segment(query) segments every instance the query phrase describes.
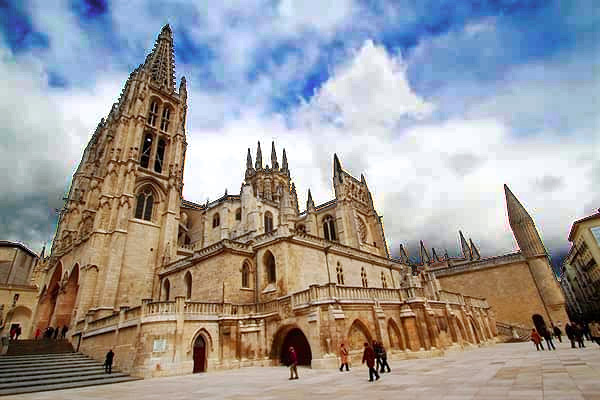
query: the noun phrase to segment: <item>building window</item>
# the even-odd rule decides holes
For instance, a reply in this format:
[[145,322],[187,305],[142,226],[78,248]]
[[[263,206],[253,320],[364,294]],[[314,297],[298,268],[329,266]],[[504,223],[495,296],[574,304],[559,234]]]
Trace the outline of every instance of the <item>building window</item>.
[[267,211],[264,216],[264,223],[265,233],[269,233],[273,231],[273,217],[271,213]]
[[340,285],[344,285],[344,281],[343,270],[341,265],[338,261],[336,269],[337,277],[337,283]]
[[163,300],[165,301],[169,301],[170,297],[170,283],[168,279],[165,279],[163,283]]
[[186,298],[187,300],[191,299],[192,291],[192,277],[190,272],[188,271],[185,276],[184,280],[186,291]]
[[139,219],[143,219],[148,221],[152,220],[153,202],[154,204],[152,191],[148,187],[140,192],[137,196],[137,202],[135,212],[135,218]]
[[168,130],[170,119],[169,121],[170,115],[170,109],[166,107],[164,107],[162,115],[161,124],[160,130],[167,132]]
[[301,224],[297,226],[296,230],[299,232],[306,233],[306,229],[305,225]]
[[156,125],[157,116],[158,112],[158,105],[156,101],[153,101],[151,104],[149,113],[148,117],[148,121],[147,121],[149,125],[154,126]]
[[269,250],[265,255],[265,263],[267,279],[268,283],[275,283],[276,281],[276,268],[275,259],[273,255]]
[[361,267],[361,277],[362,287],[368,287],[367,275],[364,267]]
[[164,139],[160,139],[158,142],[155,161],[154,168],[155,171],[161,173],[163,169],[164,155],[165,153],[166,143]]
[[213,217],[212,225],[214,229],[220,225],[220,216],[217,212]]
[[324,239],[332,241],[336,241],[337,239],[335,227],[335,222],[332,216],[326,216],[323,221]]
[[382,286],[383,288],[387,288],[388,287],[387,284],[386,277],[384,271],[382,271],[381,274],[381,278]]
[[250,268],[247,262],[245,262],[242,267],[242,288],[249,288],[250,286],[249,281],[250,283]]
[[140,165],[144,168],[148,168],[149,162],[152,149],[153,137],[151,134],[146,134],[142,145],[142,151],[140,161]]
[[242,217],[241,207],[240,209],[239,207],[236,211],[235,216],[236,221],[241,221]]

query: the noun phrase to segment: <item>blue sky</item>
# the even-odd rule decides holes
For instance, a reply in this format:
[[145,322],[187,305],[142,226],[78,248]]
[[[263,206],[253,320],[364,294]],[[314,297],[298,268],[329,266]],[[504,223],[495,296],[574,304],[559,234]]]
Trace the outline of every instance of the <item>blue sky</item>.
[[193,2],[175,1],[0,1],[0,69],[7,84],[0,99],[0,114],[6,122],[0,140],[0,158],[8,187],[0,196],[0,237],[23,241],[36,249],[51,238],[56,217],[53,211],[59,204],[84,147],[99,119],[107,114],[130,71],[144,60],[163,24],[171,24],[175,37],[177,77],[186,76],[189,90],[188,147],[184,196],[199,203],[240,189],[247,146],[255,152],[256,141],[276,141],[280,152],[285,145],[302,204],[309,186],[317,203],[331,199],[331,162],[334,151],[340,155],[343,166],[356,176],[365,173],[394,254],[401,242],[413,250],[422,238],[428,247],[448,248],[451,254],[458,252],[457,229],[461,229],[490,256],[516,248],[507,224],[502,187],[506,182],[531,212],[552,255],[565,253],[570,223],[600,208],[599,118],[598,114],[600,19],[593,1],[523,1],[511,0],[427,1],[309,0]]

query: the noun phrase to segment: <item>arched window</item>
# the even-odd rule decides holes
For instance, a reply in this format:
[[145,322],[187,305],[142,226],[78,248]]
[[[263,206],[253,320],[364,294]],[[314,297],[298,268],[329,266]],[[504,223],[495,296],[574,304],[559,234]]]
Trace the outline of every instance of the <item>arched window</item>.
[[153,137],[151,134],[146,134],[142,145],[142,150],[140,160],[140,165],[144,168],[148,168],[152,149]]
[[186,298],[187,300],[191,299],[192,291],[192,277],[190,272],[188,271],[185,275],[184,280],[186,291]]
[[170,119],[170,109],[166,107],[164,107],[162,115],[161,124],[160,130],[167,132],[168,130]]
[[242,217],[242,213],[241,208],[237,208],[239,209],[236,209],[235,216],[236,221],[241,221]]
[[327,216],[323,219],[323,223],[324,237],[327,240],[336,241],[337,239],[335,227],[335,222],[332,216]]
[[154,169],[157,172],[161,173],[163,169],[164,155],[165,153],[166,143],[164,139],[160,139],[158,142],[157,147],[155,160]]
[[344,285],[344,281],[343,270],[341,265],[338,261],[336,269],[337,277],[337,283],[340,285]]
[[212,224],[213,228],[215,228],[219,226],[220,224],[220,216],[217,212],[215,215],[214,213]]
[[147,187],[137,195],[137,202],[135,212],[135,218],[142,219],[150,221],[152,217],[153,205],[154,201],[152,191]]
[[306,233],[306,229],[305,225],[301,224],[299,224],[296,228],[297,231],[299,232]]
[[364,267],[361,267],[361,277],[362,287],[368,287],[367,275]]
[[170,283],[168,279],[165,279],[163,283],[163,300],[165,301],[169,301],[170,297]]
[[242,267],[242,288],[249,288],[250,286],[250,268],[247,262],[245,262]]
[[272,214],[268,211],[264,213],[264,223],[265,233],[268,233],[273,231],[273,218]]
[[384,271],[381,271],[381,278],[382,286],[383,288],[387,288],[387,284],[386,277]]
[[149,113],[148,117],[148,121],[147,121],[149,125],[154,126],[156,125],[157,116],[158,112],[158,105],[156,101],[153,101],[151,104]]
[[276,281],[276,266],[275,259],[273,255],[269,250],[265,255],[265,263],[267,279],[268,283],[275,283]]

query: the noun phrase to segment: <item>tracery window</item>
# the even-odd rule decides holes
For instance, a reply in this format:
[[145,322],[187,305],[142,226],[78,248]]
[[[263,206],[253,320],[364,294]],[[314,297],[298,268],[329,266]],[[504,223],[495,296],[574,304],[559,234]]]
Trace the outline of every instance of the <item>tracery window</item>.
[[169,301],[170,297],[170,283],[168,279],[165,279],[163,283],[163,300],[165,301]]
[[250,286],[249,281],[250,283],[250,268],[247,262],[245,262],[242,267],[242,288],[249,288]]
[[367,275],[364,267],[361,267],[361,277],[362,287],[368,287]]
[[269,251],[268,250],[265,256],[265,263],[267,278],[268,283],[275,283],[276,281],[276,265],[274,255]]
[[384,271],[382,271],[381,274],[381,278],[382,286],[383,288],[387,288],[388,287],[387,284],[386,277]]
[[213,217],[212,225],[214,229],[220,225],[220,216],[217,212]]
[[166,144],[165,140],[161,138],[158,142],[156,153],[155,163],[154,164],[154,170],[157,172],[161,173],[163,169],[164,157],[165,152]]
[[324,218],[323,223],[324,238],[327,240],[336,241],[337,237],[335,227],[335,222],[333,218],[333,217],[328,215]]
[[184,280],[185,282],[186,294],[186,298],[187,300],[191,299],[192,291],[192,277],[190,272],[188,271],[185,276]]
[[337,279],[337,283],[340,285],[344,285],[344,282],[343,269],[340,263],[338,261],[336,269]]
[[156,101],[153,101],[151,104],[147,122],[148,122],[149,125],[154,126],[156,125],[156,123],[158,112],[158,105]]
[[161,125],[160,129],[163,131],[167,132],[168,130],[169,125],[170,121],[170,110],[168,107],[164,107],[162,114]]
[[237,208],[239,209],[236,209],[235,217],[236,221],[241,221],[242,217],[242,215],[241,208]]
[[273,231],[273,217],[271,213],[267,211],[264,215],[264,223],[265,233],[269,233]]
[[143,219],[149,221],[152,219],[153,203],[154,203],[153,194],[150,188],[146,186],[137,196],[137,202],[135,212],[135,218],[139,219]]
[[140,161],[140,165],[144,168],[148,168],[152,149],[153,137],[151,134],[146,134],[142,145],[142,149]]

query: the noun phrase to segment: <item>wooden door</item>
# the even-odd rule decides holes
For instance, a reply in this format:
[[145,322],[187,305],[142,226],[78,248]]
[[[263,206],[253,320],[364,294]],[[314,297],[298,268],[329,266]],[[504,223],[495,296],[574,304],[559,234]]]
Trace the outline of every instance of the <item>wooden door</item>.
[[193,353],[193,358],[194,362],[193,373],[205,372],[206,362],[206,347],[203,337],[199,336],[194,344]]

